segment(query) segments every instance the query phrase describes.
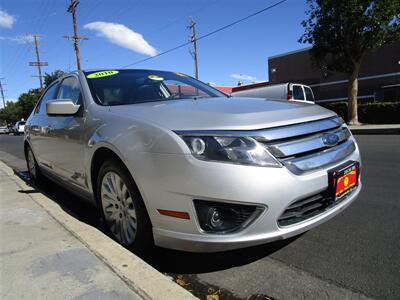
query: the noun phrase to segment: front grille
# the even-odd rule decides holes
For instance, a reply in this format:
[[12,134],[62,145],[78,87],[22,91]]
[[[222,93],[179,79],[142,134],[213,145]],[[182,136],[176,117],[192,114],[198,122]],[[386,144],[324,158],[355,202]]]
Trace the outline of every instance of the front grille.
[[304,221],[322,213],[335,206],[341,202],[348,197],[348,195],[344,196],[338,200],[333,201],[333,197],[329,197],[328,191],[324,191],[324,192],[305,198],[296,201],[289,205],[279,218],[278,223],[279,226],[287,226],[295,224]]
[[[352,139],[350,139],[351,134],[349,130],[346,126],[342,126],[342,121],[337,117],[269,129],[264,130],[263,137],[257,139],[264,144],[270,153],[291,171],[298,175],[341,161],[355,151],[356,147]],[[330,146],[324,143],[324,138],[333,135],[337,137],[337,143]]]

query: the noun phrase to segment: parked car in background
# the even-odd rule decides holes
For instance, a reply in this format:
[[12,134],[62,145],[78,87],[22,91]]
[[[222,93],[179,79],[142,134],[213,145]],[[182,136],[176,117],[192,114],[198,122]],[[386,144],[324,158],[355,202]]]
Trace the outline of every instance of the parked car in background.
[[312,89],[306,85],[295,83],[284,83],[282,84],[272,85],[250,89],[234,92],[231,95],[235,97],[244,97],[267,98],[273,100],[283,100],[296,101],[308,103],[314,103],[315,101]]
[[125,246],[139,251],[154,243],[158,246],[196,252],[215,252],[261,244],[298,235],[326,221],[339,213],[356,199],[361,190],[360,173],[360,154],[355,140],[344,122],[333,112],[316,105],[307,105],[303,103],[230,97],[207,85],[181,73],[134,69],[77,71],[59,78],[47,88],[26,123],[24,143],[28,169],[33,182],[39,182],[43,175],[67,187],[99,208],[112,237]]
[[24,134],[25,124],[27,122],[23,121],[17,121],[12,130],[12,132],[15,136],[16,135]]
[[0,126],[0,134],[9,134],[10,132],[10,128],[9,130],[8,126]]

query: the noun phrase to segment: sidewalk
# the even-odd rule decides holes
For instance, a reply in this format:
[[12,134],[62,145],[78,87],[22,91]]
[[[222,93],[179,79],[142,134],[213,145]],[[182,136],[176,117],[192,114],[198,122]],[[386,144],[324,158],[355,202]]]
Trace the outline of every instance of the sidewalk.
[[94,228],[75,219],[66,213],[54,202],[27,185],[13,174],[13,170],[0,161],[0,299],[134,299],[194,299],[192,295],[175,284],[168,278],[155,270],[133,254],[116,243]]
[[107,299],[111,298],[126,299],[142,299],[134,292],[114,273],[106,266],[79,241],[53,219],[38,205],[30,197],[30,193],[35,193],[34,189],[23,190],[13,179],[10,170],[5,170],[1,167],[0,172],[0,270],[0,299],[19,299],[23,298],[34,299]]
[[350,129],[352,133],[357,135],[366,134],[370,135],[377,134],[400,134],[400,124],[362,124],[364,125],[354,126],[349,126]]

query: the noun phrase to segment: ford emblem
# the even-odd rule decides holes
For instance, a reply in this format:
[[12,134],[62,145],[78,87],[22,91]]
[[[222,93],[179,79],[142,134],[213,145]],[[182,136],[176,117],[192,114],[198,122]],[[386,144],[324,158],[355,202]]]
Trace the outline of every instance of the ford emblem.
[[339,140],[339,136],[338,135],[334,133],[330,133],[323,136],[322,139],[323,144],[329,147],[332,147],[338,144]]

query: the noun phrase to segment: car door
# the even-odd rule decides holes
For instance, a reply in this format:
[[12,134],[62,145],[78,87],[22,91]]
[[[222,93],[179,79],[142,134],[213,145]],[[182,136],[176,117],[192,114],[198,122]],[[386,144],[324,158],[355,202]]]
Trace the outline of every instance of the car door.
[[53,170],[63,179],[75,185],[82,187],[86,187],[84,163],[84,128],[85,124],[84,109],[84,102],[82,97],[81,86],[77,76],[73,75],[65,78],[61,81],[56,99],[69,99],[82,106],[76,115],[52,115],[50,118],[50,131],[51,141],[49,147],[51,150],[49,157]]
[[58,90],[58,81],[55,81],[46,89],[35,108],[30,117],[27,124],[27,138],[30,143],[36,159],[39,165],[43,166],[51,170],[51,165],[49,160],[50,148],[48,147],[49,143],[49,128],[51,120],[50,119],[46,112],[46,103],[49,101],[54,99]]

